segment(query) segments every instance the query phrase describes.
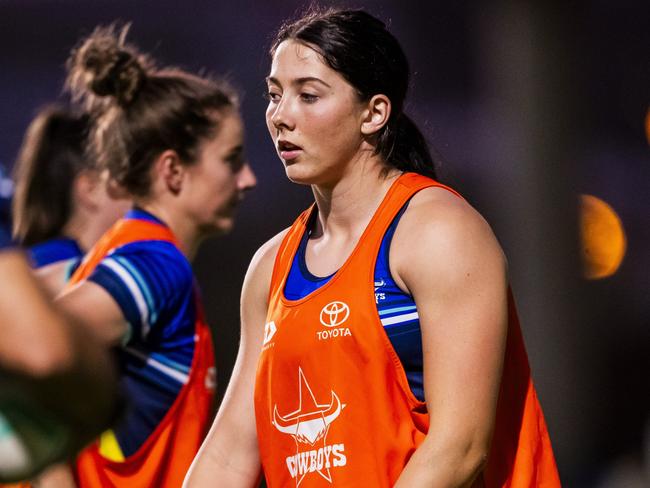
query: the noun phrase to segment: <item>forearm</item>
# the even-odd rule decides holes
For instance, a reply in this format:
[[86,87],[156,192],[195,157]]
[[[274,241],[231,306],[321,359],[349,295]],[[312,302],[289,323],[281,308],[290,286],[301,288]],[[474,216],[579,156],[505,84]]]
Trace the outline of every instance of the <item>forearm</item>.
[[13,283],[1,282],[0,309],[2,336],[0,343],[0,368],[2,372],[3,399],[10,390],[30,396],[62,419],[77,424],[80,430],[99,432],[98,425],[105,423],[111,414],[115,399],[116,378],[107,349],[92,336],[51,303],[31,272],[22,254],[18,252],[4,252],[0,257],[0,269],[4,276],[11,276]]
[[[252,403],[248,394],[230,389],[226,393],[219,412],[212,426],[190,468],[184,482],[183,488],[223,487],[228,488],[250,488],[259,486],[261,468]],[[241,380],[239,363],[236,363],[231,384],[232,386]]]
[[[81,344],[72,348],[79,353],[70,367],[50,374],[41,373],[39,377],[10,369],[0,368],[0,410],[4,419],[10,426],[10,433],[19,445],[30,452],[30,463],[17,465],[0,474],[0,480],[13,481],[33,476],[44,468],[48,463],[70,459],[112,421],[117,412],[116,401],[116,381],[107,359],[94,356],[89,342],[85,341],[86,349],[81,349]],[[63,487],[62,483],[52,482],[50,486]]]
[[416,451],[407,464],[394,488],[460,488],[471,487],[483,468],[487,455],[487,451],[476,446],[469,442],[433,442],[428,438]]

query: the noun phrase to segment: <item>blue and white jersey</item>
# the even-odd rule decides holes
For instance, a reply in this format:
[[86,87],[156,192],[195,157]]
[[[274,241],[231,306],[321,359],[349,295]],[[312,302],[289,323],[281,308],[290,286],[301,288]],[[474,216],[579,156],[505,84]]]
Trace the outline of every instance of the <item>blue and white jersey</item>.
[[[122,386],[131,407],[123,419],[112,429],[125,458],[135,453],[158,425],[170,408],[184,384],[188,381],[195,346],[195,324],[197,315],[194,279],[190,263],[175,245],[168,241],[146,240],[132,242],[114,249],[100,262],[88,279],[104,288],[118,304],[128,325],[128,332],[117,352],[122,373]],[[152,221],[163,224],[154,216],[140,209],[133,209],[124,218]]]
[[[422,340],[418,313],[413,297],[400,289],[395,282],[390,272],[389,263],[390,244],[400,219],[407,207],[408,202],[396,216],[383,237],[375,266],[374,279],[375,299],[379,316],[385,331],[399,358],[406,373],[412,392],[419,400],[424,401]],[[310,273],[306,266],[305,253],[307,244],[311,231],[307,231],[303,236],[290,269],[284,291],[285,297],[290,300],[297,300],[303,298],[328,282],[335,273],[326,277],[318,277]],[[317,213],[313,212],[312,219],[308,224],[308,230],[313,227]]]

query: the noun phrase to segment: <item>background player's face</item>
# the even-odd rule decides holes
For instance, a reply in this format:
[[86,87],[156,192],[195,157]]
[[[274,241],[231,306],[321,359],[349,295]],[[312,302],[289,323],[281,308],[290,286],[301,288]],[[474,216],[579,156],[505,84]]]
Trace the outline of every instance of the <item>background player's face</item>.
[[267,126],[279,156],[283,162],[288,176],[292,181],[305,184],[330,185],[339,180],[361,152],[363,139],[361,129],[364,106],[359,102],[355,89],[336,71],[327,66],[321,56],[309,47],[288,39],[280,44],[274,55],[270,73],[267,81],[269,101],[266,113]]
[[194,220],[201,233],[206,234],[216,231],[228,233],[234,224],[235,210],[245,191],[255,186],[256,178],[244,157],[243,148],[243,126],[240,115],[233,110],[222,114],[217,135],[204,141],[200,146],[198,159],[196,163],[187,167],[187,178],[182,190],[186,195],[188,217]]

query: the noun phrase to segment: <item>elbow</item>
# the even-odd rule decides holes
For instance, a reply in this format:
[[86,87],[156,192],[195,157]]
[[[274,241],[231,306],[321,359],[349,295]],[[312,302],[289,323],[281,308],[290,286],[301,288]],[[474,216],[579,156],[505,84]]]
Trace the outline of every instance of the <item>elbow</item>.
[[462,474],[460,478],[465,479],[466,483],[462,486],[471,486],[474,481],[482,472],[487,464],[489,452],[488,448],[476,446],[468,450],[465,455],[461,464],[461,468]]
[[489,454],[489,447],[482,442],[477,441],[459,442],[456,438],[454,442],[440,443],[436,442],[435,446],[429,445],[430,449],[426,449],[421,460],[430,470],[432,485],[449,486],[460,488],[471,487],[476,479],[480,476],[487,463]]

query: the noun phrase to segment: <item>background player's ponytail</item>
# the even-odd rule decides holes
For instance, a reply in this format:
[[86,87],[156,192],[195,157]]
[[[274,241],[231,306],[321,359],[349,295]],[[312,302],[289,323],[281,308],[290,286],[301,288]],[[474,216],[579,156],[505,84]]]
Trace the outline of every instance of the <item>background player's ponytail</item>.
[[16,182],[16,189],[12,204],[13,235],[16,240],[25,246],[29,246],[63,234],[63,230],[71,215],[75,204],[73,192],[75,179],[84,171],[93,169],[93,163],[85,156],[84,143],[89,127],[88,116],[81,114],[77,114],[60,107],[50,106],[41,110],[28,127],[14,167],[14,178]]
[[176,68],[158,69],[152,60],[125,41],[129,25],[120,29],[113,25],[98,28],[73,51],[68,61],[68,86],[74,98],[82,101],[95,119],[89,145],[101,168],[108,168],[111,178],[133,196],[142,197],[148,195],[150,188],[150,170],[157,156],[166,150],[174,150],[184,164],[193,164],[197,159],[200,141],[216,135],[223,112],[237,108],[237,99],[232,89],[223,82],[196,76]]
[[316,50],[330,67],[341,74],[357,91],[360,100],[367,101],[377,94],[385,94],[391,100],[391,115],[386,125],[380,130],[376,142],[375,151],[388,164],[401,170],[414,172],[436,179],[434,161],[425,138],[416,125],[404,112],[404,102],[409,86],[409,64],[399,42],[386,28],[384,23],[362,10],[319,9],[313,6],[299,19],[283,25],[276,36],[270,51],[272,57],[281,42],[289,39],[303,43]]

